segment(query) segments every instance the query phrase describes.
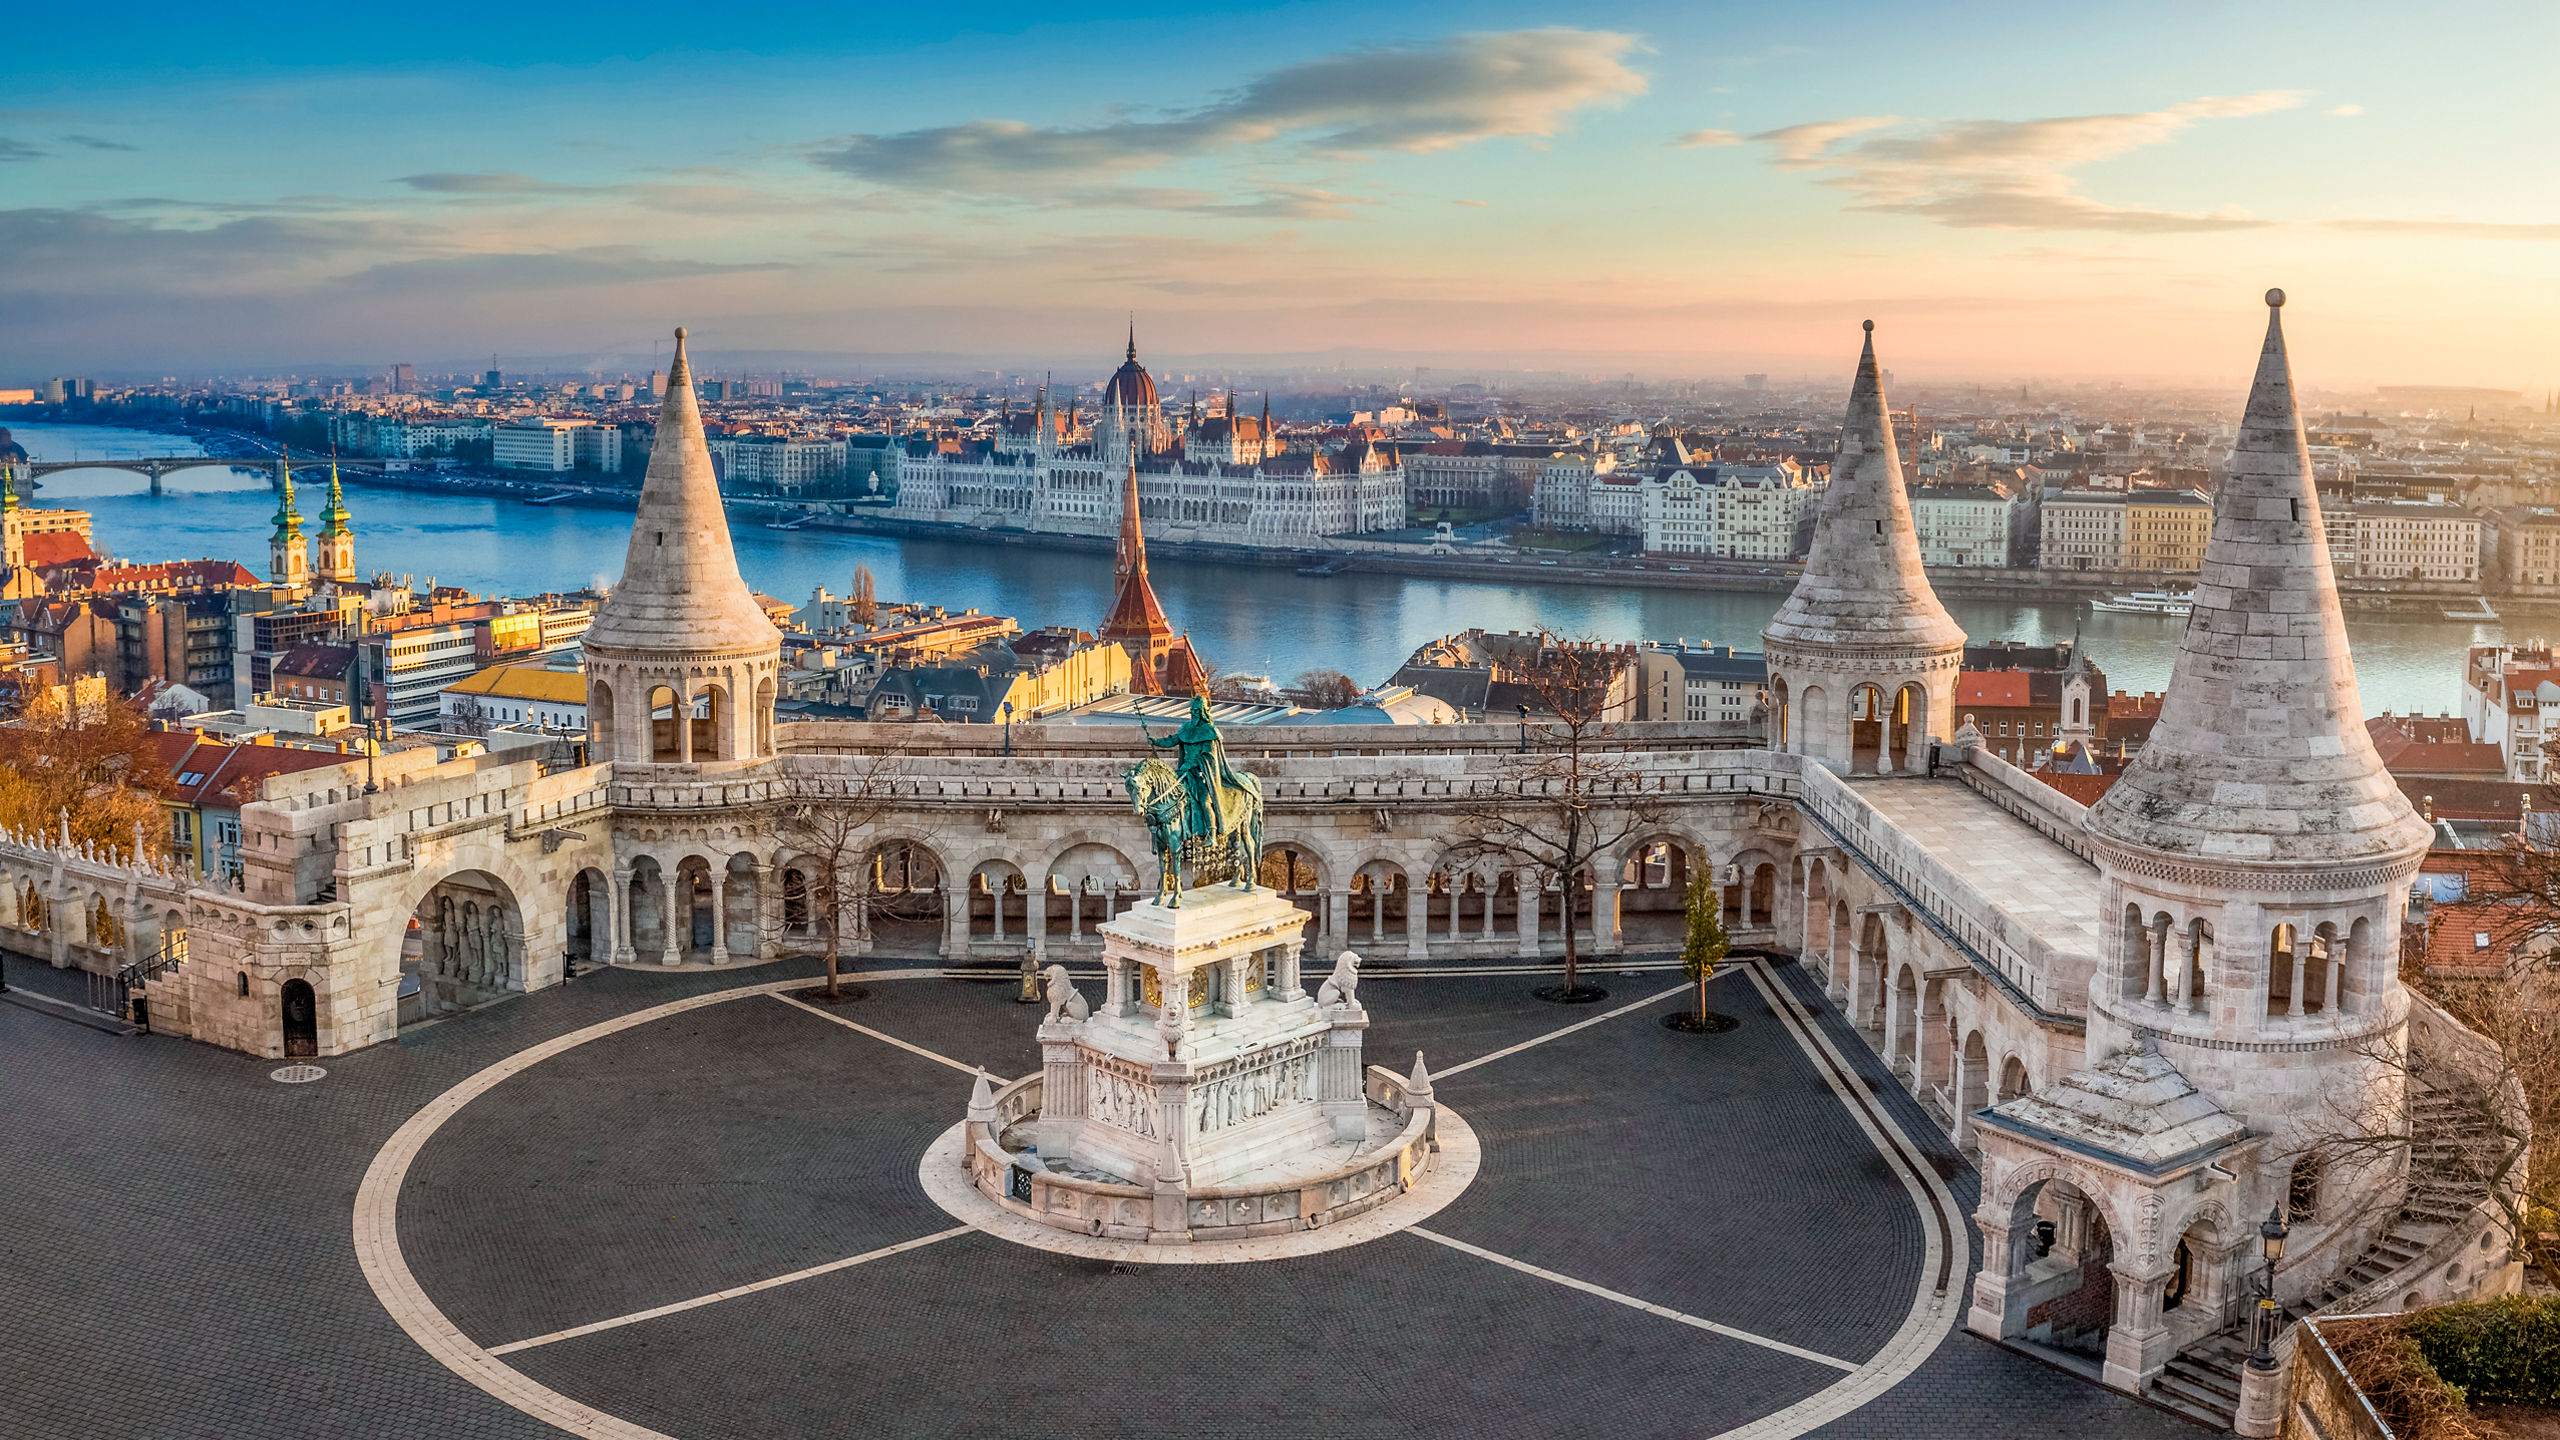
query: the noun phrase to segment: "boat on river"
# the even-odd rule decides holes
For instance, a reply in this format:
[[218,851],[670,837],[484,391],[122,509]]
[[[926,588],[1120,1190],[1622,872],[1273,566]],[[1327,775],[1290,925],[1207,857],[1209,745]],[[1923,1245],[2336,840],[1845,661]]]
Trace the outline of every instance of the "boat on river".
[[2144,615],[2166,618],[2184,618],[2191,613],[2193,606],[2193,592],[2176,592],[2163,590],[2133,592],[2090,602],[2093,612]]
[[2472,603],[2473,608],[2448,608],[2442,611],[2443,616],[2448,620],[2491,622],[2499,620],[2500,616],[2484,597],[2475,597]]

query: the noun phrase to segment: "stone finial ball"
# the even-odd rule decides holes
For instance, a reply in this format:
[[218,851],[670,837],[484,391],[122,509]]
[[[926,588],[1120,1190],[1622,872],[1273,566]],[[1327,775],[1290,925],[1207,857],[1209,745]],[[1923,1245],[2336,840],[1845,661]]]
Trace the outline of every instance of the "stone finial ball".
[[2272,288],[2266,292],[2265,303],[2271,308],[2281,308],[2285,302],[2284,292],[2279,288]]
[[682,326],[678,326],[674,332],[674,336],[677,340],[682,341],[688,338],[688,331],[686,327]]
[[1873,321],[1870,319],[1862,322],[1862,327],[1864,331],[1871,334],[1875,326]]

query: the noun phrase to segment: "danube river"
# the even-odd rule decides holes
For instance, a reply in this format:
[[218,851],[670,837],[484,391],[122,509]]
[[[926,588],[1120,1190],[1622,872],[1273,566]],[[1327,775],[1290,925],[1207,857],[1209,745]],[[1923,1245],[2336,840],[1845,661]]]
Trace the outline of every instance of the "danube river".
[[[1781,596],[1554,585],[1454,582],[1358,572],[1312,580],[1283,569],[1248,569],[1160,559],[1151,572],[1168,614],[1222,670],[1267,673],[1284,682],[1310,667],[1338,668],[1364,683],[1385,679],[1418,644],[1454,630],[1536,628],[1615,641],[1686,638],[1752,647]],[[845,594],[856,564],[871,566],[881,597],[1013,615],[1025,626],[1098,624],[1111,600],[1109,556],[857,534],[772,531],[742,518],[735,543],[748,583],[765,593],[803,604],[817,585]],[[487,592],[518,594],[610,583],[620,572],[631,521],[627,513],[358,486],[349,490],[360,567]],[[155,499],[140,475],[85,469],[48,476],[39,503],[91,510],[100,548],[125,559],[233,558],[262,570],[274,501],[263,477],[218,470],[181,471]],[[2367,711],[2456,710],[2465,646],[2503,638],[2497,624],[2354,616],[2348,622]],[[2080,633],[2114,689],[2156,690],[2166,684],[2178,641],[2178,622],[2089,612],[2084,605],[1954,601],[1947,606],[1972,637],[2048,642]],[[13,424],[7,427],[36,460],[200,452],[200,447],[171,435],[107,427]],[[310,468],[297,492],[308,530],[316,530],[326,469]]]

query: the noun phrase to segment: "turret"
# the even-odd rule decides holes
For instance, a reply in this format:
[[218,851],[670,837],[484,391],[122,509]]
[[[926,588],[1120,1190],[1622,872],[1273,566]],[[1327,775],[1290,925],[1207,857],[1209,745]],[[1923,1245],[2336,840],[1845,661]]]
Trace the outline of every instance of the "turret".
[[345,505],[336,458],[333,453],[327,504],[322,516],[322,526],[317,543],[317,572],[320,578],[333,583],[348,584],[358,580],[354,557],[354,544],[349,515]]
[[1812,757],[1837,772],[1865,774],[1925,770],[1931,741],[1951,734],[1954,693],[1965,636],[1937,599],[1923,569],[1868,320],[1838,451],[1821,504],[1808,560],[1797,585],[1763,632],[1770,681],[1771,748]]
[[274,584],[285,587],[306,587],[311,581],[311,565],[308,544],[302,532],[302,518],[296,506],[289,464],[289,453],[279,452],[279,506],[273,518],[274,531],[271,537],[270,576]]
[[772,720],[781,639],[740,576],[690,374],[685,330],[679,327],[665,396],[623,572],[585,638],[592,759],[625,765],[679,763],[700,765],[750,762],[773,754]]

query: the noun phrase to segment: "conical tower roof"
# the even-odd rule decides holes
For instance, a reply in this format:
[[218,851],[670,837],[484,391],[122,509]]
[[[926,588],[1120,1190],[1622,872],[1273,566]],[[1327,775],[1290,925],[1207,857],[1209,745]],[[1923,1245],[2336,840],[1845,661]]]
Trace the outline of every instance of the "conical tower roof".
[[780,636],[753,599],[740,574],[689,371],[685,330],[679,327],[665,395],[622,575],[585,638],[586,647],[597,650],[719,652],[776,649]]
[[296,504],[290,469],[289,452],[280,450],[279,469],[279,507],[272,519],[278,539],[300,535],[302,519]]
[[1873,321],[1868,322],[1837,455],[1815,527],[1810,556],[1795,588],[1763,632],[1770,644],[1930,653],[1961,648],[1965,635],[1938,600],[1925,575],[1873,345]]
[[2182,643],[2155,727],[2139,755],[2090,813],[2093,834],[2144,850],[2191,858],[2324,867],[2412,854],[2427,848],[2430,836],[2382,764],[2367,734],[2280,324],[2281,291],[2270,291],[2267,335],[2229,467],[2216,496],[2213,525]]
[[1116,641],[1170,636],[1172,628],[1151,587],[1140,516],[1137,470],[1133,459],[1128,466],[1123,485],[1123,507],[1116,562],[1116,595],[1101,631],[1101,638]]
[[334,536],[346,533],[350,528],[351,516],[345,505],[336,457],[333,452],[332,458],[327,503],[322,515],[322,535]]

